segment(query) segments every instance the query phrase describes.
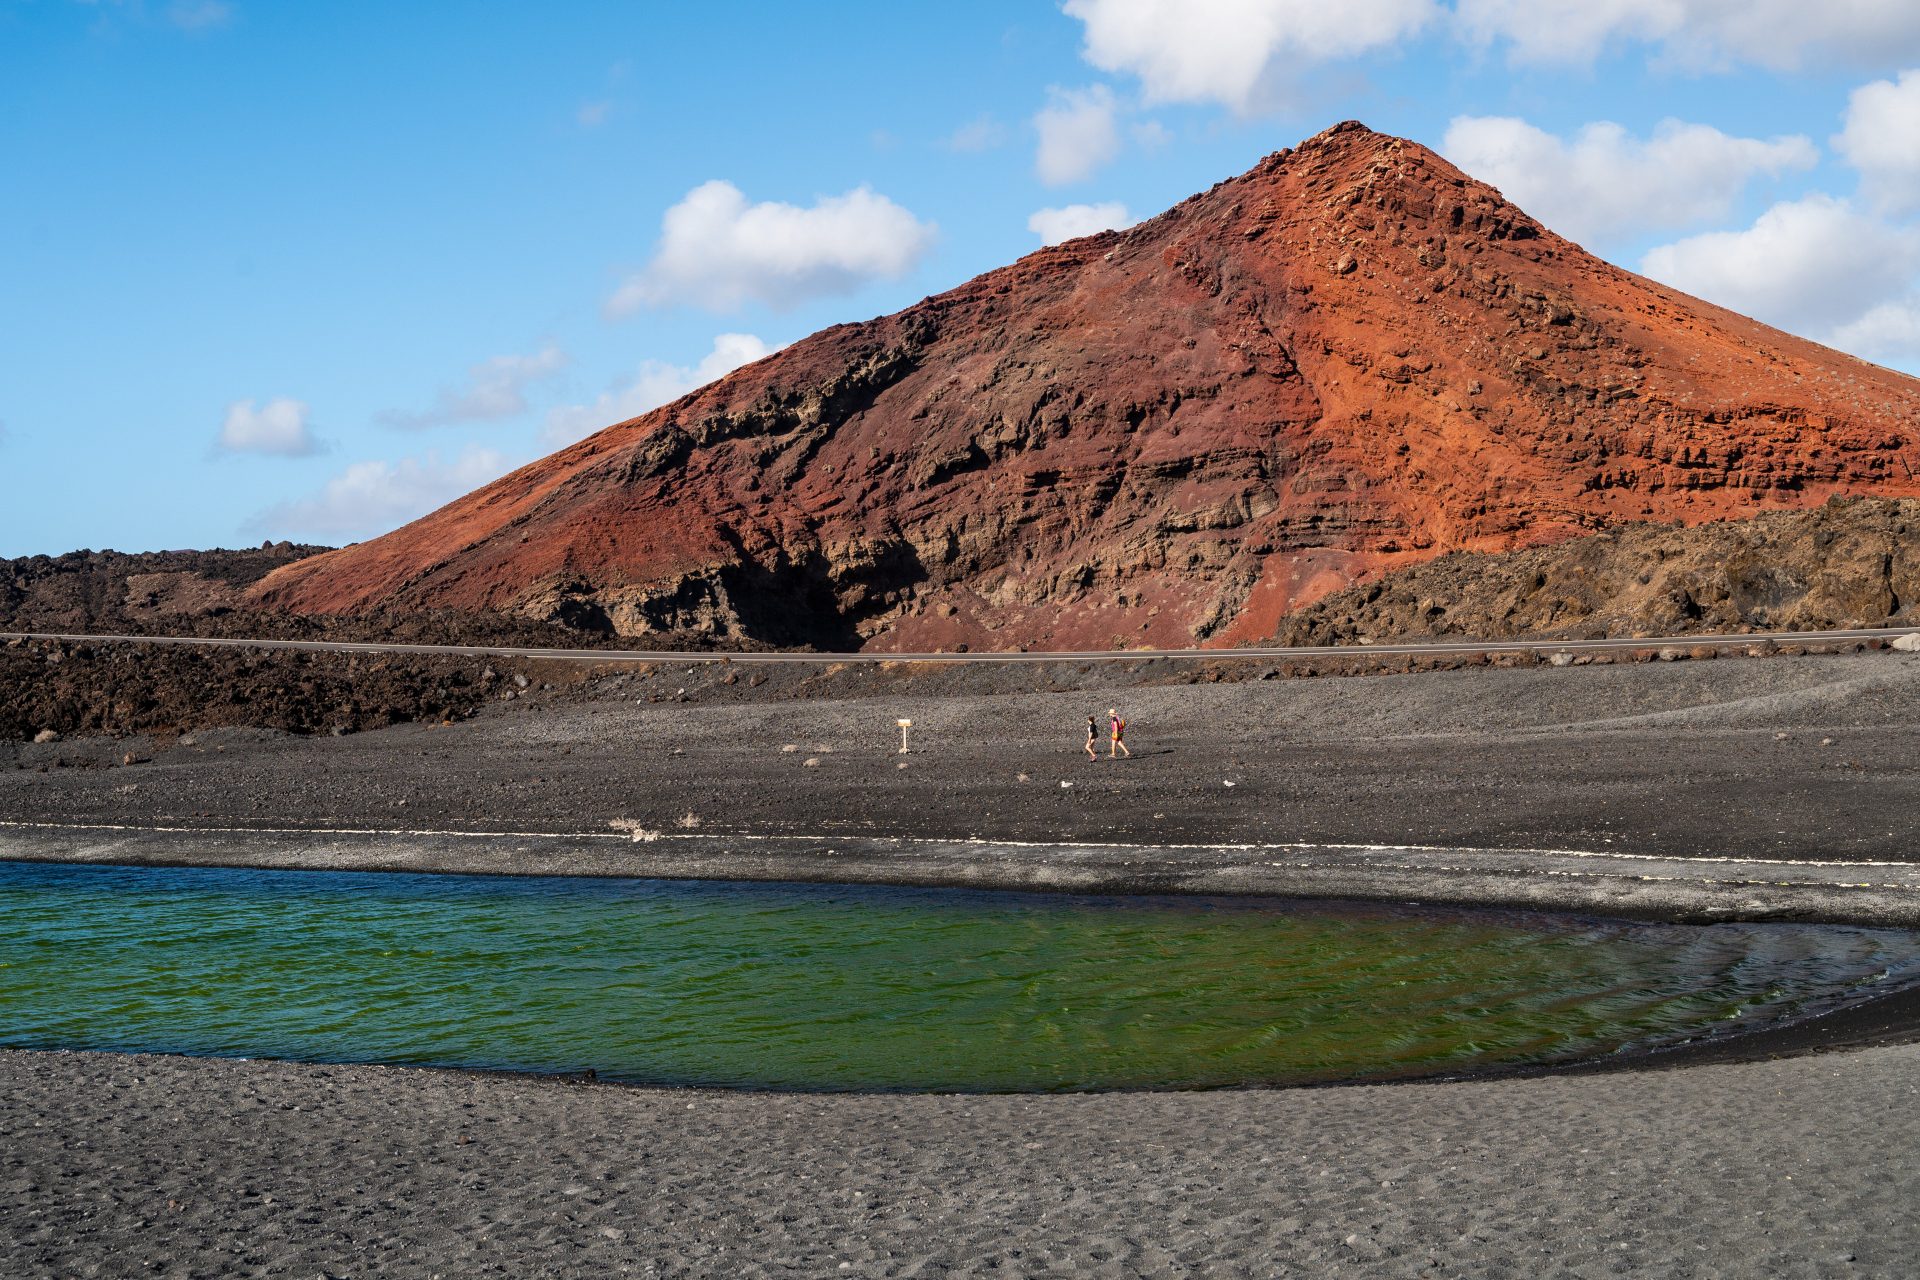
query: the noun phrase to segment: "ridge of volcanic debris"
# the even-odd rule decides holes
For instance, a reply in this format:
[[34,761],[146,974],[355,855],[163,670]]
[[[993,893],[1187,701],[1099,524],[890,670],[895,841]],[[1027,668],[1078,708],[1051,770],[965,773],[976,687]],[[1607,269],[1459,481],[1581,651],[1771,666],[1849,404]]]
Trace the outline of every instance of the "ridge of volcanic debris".
[[1139,225],[1050,245],[891,315],[822,331],[683,399],[579,444],[371,543],[283,566],[254,589],[260,604],[296,611],[479,609],[633,635],[685,633],[764,644],[898,649],[1234,644],[1273,636],[1281,619],[1332,592],[1453,550],[1494,551],[1554,543],[1630,520],[1704,522],[1817,504],[1836,494],[1920,497],[1920,386],[1679,294],[1592,257],[1429,148],[1344,121]]

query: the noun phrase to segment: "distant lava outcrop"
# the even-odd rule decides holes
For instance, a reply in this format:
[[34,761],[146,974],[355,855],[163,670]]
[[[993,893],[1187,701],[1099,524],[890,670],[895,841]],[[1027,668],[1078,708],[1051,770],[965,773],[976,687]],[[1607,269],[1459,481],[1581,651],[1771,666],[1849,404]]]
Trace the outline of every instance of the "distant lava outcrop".
[[1138,226],[1045,249],[890,317],[828,329],[661,409],[611,427],[376,540],[284,566],[255,589],[262,603],[300,612],[483,608],[622,633],[693,631],[772,643],[879,649],[1226,645],[1270,636],[1283,615],[1367,576],[1457,550],[1501,550],[1555,542],[1627,520],[1704,521],[1820,504],[1833,494],[1920,495],[1920,382],[1784,334],[1597,260],[1421,146],[1344,123]]

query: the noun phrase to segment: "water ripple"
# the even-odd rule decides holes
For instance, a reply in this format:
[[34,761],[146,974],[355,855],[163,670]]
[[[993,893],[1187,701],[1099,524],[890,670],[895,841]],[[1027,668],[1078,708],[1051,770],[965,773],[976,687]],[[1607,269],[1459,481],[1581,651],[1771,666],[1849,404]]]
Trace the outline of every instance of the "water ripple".
[[1532,914],[1224,900],[1105,898],[814,886],[82,867],[0,864],[0,1044],[567,1071],[635,1081],[823,1089],[1055,1090],[1094,1087],[1190,1087],[1363,1078],[1602,1055],[1805,1015],[1916,975],[1920,936],[1907,931],[1782,924],[1679,927]]

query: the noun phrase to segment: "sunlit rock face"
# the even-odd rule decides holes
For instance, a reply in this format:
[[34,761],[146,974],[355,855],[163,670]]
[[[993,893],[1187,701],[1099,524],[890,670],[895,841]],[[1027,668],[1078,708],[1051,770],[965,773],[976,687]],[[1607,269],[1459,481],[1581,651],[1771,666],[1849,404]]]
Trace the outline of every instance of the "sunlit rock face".
[[1832,494],[1920,495],[1920,383],[1695,300],[1592,257],[1423,147],[1351,123],[1338,126],[1138,226],[1052,246],[892,316],[823,331],[672,404],[601,431],[381,538],[282,568],[256,589],[262,603],[302,612],[481,607],[625,634],[691,632],[777,644],[889,650],[1232,644],[1269,636],[1285,614],[1370,576],[1456,550],[1501,550],[1564,540],[1626,520],[1707,521],[1821,504]]

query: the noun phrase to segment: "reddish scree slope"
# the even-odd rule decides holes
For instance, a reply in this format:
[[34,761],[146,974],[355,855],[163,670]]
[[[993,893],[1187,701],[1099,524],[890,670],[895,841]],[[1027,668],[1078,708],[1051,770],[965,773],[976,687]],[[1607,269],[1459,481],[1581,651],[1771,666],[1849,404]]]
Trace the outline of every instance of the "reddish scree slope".
[[826,330],[675,403],[598,433],[379,539],[282,568],[261,585],[263,602],[298,612],[427,607],[500,609],[621,631],[690,630],[776,642],[881,649],[1232,644],[1268,636],[1282,614],[1366,575],[1456,549],[1501,549],[1562,539],[1621,519],[1708,520],[1821,503],[1832,493],[1920,494],[1920,383],[1763,326],[1598,261],[1422,147],[1345,123],[1139,226],[1046,249],[890,317]]

